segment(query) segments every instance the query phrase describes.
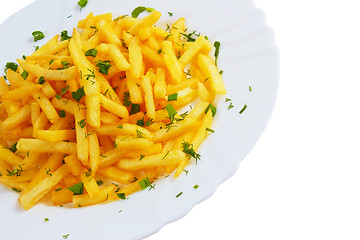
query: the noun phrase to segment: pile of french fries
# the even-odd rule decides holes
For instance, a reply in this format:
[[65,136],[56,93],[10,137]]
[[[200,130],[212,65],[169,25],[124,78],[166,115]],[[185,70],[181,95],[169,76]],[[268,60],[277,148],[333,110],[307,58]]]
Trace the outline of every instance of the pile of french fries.
[[[61,39],[58,34],[31,55],[18,60],[18,68],[6,70],[6,79],[0,76],[0,182],[21,193],[18,201],[26,211],[40,201],[51,198],[52,204],[61,206],[70,203],[78,207],[121,199],[144,188],[143,183],[148,183],[174,172],[175,177],[179,176],[192,157],[186,149],[195,152],[211,130],[212,120],[216,109],[212,103],[217,94],[226,94],[221,74],[210,54],[213,45],[201,34],[193,42],[184,38],[185,28],[185,18],[180,18],[167,31],[154,25],[162,17],[160,12],[154,11],[141,19],[123,16],[113,20],[111,13],[94,16],[90,13],[86,19],[79,22],[70,39]],[[190,112],[177,112],[197,100]]]

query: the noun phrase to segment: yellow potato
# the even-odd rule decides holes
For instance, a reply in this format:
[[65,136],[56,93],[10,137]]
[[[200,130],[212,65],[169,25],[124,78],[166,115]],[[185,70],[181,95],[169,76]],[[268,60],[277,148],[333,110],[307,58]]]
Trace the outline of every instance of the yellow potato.
[[73,154],[77,152],[76,146],[77,144],[76,143],[68,142],[58,142],[54,143],[41,140],[37,139],[30,139],[23,138],[19,139],[17,147],[19,151],[22,151],[26,152],[31,151],[35,152],[44,153],[48,152],[52,153],[56,152],[68,154]]
[[77,69],[73,66],[63,70],[50,70],[36,65],[30,62],[20,59],[19,59],[17,60],[20,66],[26,71],[36,77],[43,77],[47,80],[60,81],[64,81],[69,80],[77,76]]
[[211,58],[205,55],[201,54],[199,54],[197,58],[197,61],[200,68],[209,78],[210,84],[211,87],[214,92],[220,94],[226,94],[226,91],[220,71]]
[[26,105],[23,107],[17,112],[5,119],[2,125],[3,129],[5,130],[9,130],[13,129],[20,124],[24,122],[31,117],[31,109],[30,105]]
[[171,41],[164,41],[162,44],[162,52],[165,63],[165,64],[171,75],[174,80],[178,83],[182,80],[183,72],[183,68],[177,59],[174,50],[173,45]]
[[145,27],[150,27],[154,25],[160,18],[161,17],[161,13],[155,10],[154,12],[153,12],[149,15],[136,22],[129,30],[130,34],[134,35],[138,33],[140,29],[141,29]]
[[117,166],[122,169],[124,169],[130,171],[135,171],[148,168],[159,166],[166,166],[172,164],[176,164],[180,162],[184,157],[185,159],[185,154],[181,151],[177,150],[175,151],[170,151],[165,154],[162,153],[160,154],[145,156],[140,160],[138,159],[140,158],[132,159],[123,159],[118,162]]
[[88,132],[87,128],[88,130],[86,119],[86,110],[81,108],[76,107],[74,108],[75,124],[76,135],[77,145],[77,156],[80,161],[85,165],[86,165],[88,161],[89,151]]
[[42,91],[38,91],[34,93],[33,92],[33,96],[34,100],[38,102],[38,103],[50,122],[52,123],[56,122],[59,118],[58,112],[57,112],[55,108],[50,101],[45,95]]
[[146,110],[146,113],[148,117],[154,119],[155,117],[155,106],[153,92],[153,88],[150,81],[151,81],[149,76],[147,75],[141,79],[141,86],[143,90],[144,94],[144,98]]
[[51,175],[48,176],[30,190],[20,196],[19,201],[24,208],[27,209],[31,208],[35,203],[36,203],[47,193],[57,184],[65,177],[69,174],[70,174],[70,172],[66,165],[63,165],[50,176]]

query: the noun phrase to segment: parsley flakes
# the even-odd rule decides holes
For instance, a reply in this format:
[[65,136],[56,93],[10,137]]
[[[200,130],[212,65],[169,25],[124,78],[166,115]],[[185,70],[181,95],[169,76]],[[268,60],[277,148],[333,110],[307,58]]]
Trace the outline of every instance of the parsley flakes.
[[241,114],[247,109],[247,105],[245,104],[243,108],[240,110],[239,114]]
[[140,6],[136,8],[132,11],[131,15],[133,18],[137,18],[140,14],[144,12],[144,11],[151,12],[156,11],[154,10],[156,9],[147,7],[141,6]]
[[200,154],[196,153],[194,149],[193,148],[193,144],[189,144],[188,142],[184,141],[183,140],[182,146],[182,150],[187,156],[187,157],[191,158],[191,157],[195,158],[197,164],[198,159],[199,161],[200,159]]
[[95,49],[90,49],[85,53],[85,57],[86,56],[96,57],[97,53],[97,50]]
[[85,185],[81,182],[79,183],[67,188],[69,190],[74,193],[72,194],[74,195],[79,195],[83,194],[84,186]]
[[45,38],[45,36],[43,32],[39,31],[34,31],[32,34],[34,38],[34,42],[36,42],[44,38]]
[[76,92],[72,92],[71,94],[74,100],[77,100],[75,101],[79,102],[81,98],[85,96],[85,94],[84,87],[79,88]]
[[68,36],[68,32],[69,31],[66,30],[62,31],[60,37],[61,35],[61,40],[63,41],[67,40],[71,38],[71,36]]
[[17,64],[13,62],[8,62],[5,66],[5,71],[4,69],[5,73],[6,73],[8,69],[10,69],[15,72],[16,72],[18,68],[18,64]]
[[214,55],[215,57],[215,64],[217,67],[217,62],[219,54],[220,44],[221,43],[217,41],[214,43],[215,51]]
[[88,0],[81,0],[77,2],[79,3],[78,4],[81,8],[80,10],[82,10],[82,8],[87,7],[85,6],[88,4]]
[[108,72],[112,65],[111,65],[109,60],[103,61],[99,60],[95,62],[97,63],[96,66],[99,67],[99,72],[104,74],[107,75],[108,75]]

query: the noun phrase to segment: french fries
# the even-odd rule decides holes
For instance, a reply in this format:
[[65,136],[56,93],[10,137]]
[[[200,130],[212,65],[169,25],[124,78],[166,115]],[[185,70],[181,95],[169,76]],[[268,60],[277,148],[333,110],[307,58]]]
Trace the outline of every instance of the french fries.
[[[161,13],[155,10],[139,20],[125,15],[114,20],[111,13],[95,16],[91,13],[76,26],[70,39],[63,40],[57,35],[30,56],[7,65],[6,79],[0,76],[0,183],[20,192],[19,203],[27,210],[50,194],[53,205],[71,204],[74,208],[127,198],[131,193],[151,187],[155,180],[174,171],[174,177],[180,176],[186,164],[200,159],[197,149],[212,131],[211,124],[216,111],[214,100],[217,94],[225,94],[226,90],[219,69],[208,54],[212,47],[209,40],[204,35],[186,34],[185,18],[180,18],[166,30],[154,26],[161,17]],[[188,111],[180,109],[197,100],[201,100]]]

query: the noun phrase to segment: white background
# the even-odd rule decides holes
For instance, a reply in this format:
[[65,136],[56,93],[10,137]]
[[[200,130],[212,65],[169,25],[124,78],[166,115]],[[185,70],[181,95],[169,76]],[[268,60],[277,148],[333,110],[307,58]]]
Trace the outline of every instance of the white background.
[[[223,184],[211,198],[196,206],[187,216],[176,222],[168,225],[148,239],[234,239],[253,240],[274,239],[278,240],[301,239],[360,239],[360,112],[360,2],[356,0],[300,0],[255,0],[256,5],[265,11],[269,25],[274,29],[281,56],[281,73],[279,95],[273,116],[267,128],[257,144],[242,163],[235,175]],[[20,0],[12,1],[0,0],[0,22],[34,0]]]

